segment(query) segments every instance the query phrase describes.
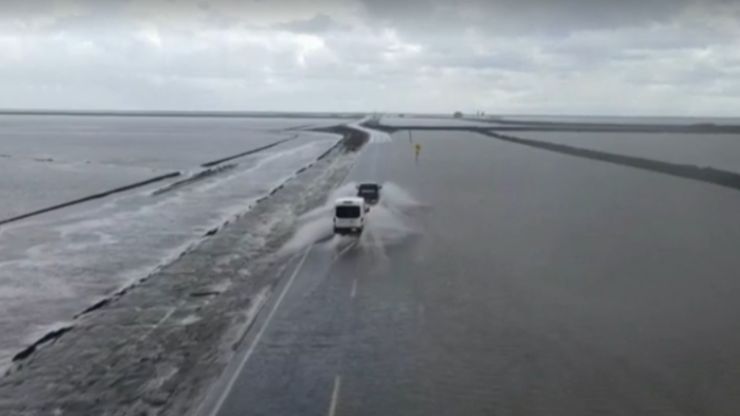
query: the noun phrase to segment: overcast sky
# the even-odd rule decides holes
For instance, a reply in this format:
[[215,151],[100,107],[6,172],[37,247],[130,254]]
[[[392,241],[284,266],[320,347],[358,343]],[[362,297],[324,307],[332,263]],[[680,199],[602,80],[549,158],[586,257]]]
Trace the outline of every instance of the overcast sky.
[[0,108],[218,110],[355,111],[449,112],[482,110],[491,113],[736,116],[740,110],[740,2],[716,0],[445,0],[346,0],[342,1],[218,0],[3,0],[0,12]]

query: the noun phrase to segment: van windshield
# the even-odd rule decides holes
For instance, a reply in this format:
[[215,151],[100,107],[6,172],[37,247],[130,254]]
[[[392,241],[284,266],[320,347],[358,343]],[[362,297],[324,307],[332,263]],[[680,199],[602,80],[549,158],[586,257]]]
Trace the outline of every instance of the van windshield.
[[361,213],[360,207],[356,206],[340,206],[336,208],[336,218],[358,218]]
[[376,195],[379,193],[378,192],[377,188],[366,187],[364,188],[360,188],[359,190],[359,194],[362,195]]

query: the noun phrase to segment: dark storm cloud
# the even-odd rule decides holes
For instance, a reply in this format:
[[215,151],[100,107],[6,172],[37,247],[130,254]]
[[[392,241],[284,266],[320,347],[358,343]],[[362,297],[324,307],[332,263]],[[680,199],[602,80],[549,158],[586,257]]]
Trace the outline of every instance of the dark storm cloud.
[[450,111],[457,108],[507,112],[611,112],[674,113],[731,111],[728,102],[740,103],[740,6],[737,2],[714,0],[621,0],[488,0],[453,1],[431,0],[271,0],[131,0],[116,2],[89,0],[5,0],[0,15],[0,107],[73,107],[231,109]]
[[334,30],[341,30],[345,28],[345,26],[338,23],[328,15],[324,14],[318,14],[309,19],[302,19],[278,24],[274,26],[276,29],[302,33],[320,34]]
[[[691,0],[535,0],[473,0],[452,2],[444,0],[409,0],[405,1],[385,0],[363,0],[364,6],[371,16],[382,20],[412,27],[430,25],[429,16],[445,29],[458,30],[472,25],[485,30],[504,32],[529,33],[533,32],[562,33],[586,29],[598,29],[640,25],[650,22],[657,22],[669,20],[686,6],[692,4]],[[693,3],[716,2],[712,0],[693,1]]]

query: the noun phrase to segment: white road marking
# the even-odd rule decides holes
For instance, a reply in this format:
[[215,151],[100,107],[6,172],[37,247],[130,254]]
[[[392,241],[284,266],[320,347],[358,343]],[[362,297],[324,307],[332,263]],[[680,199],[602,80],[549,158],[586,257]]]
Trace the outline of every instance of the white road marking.
[[176,310],[180,308],[180,306],[185,302],[179,302],[177,306],[169,308],[168,312],[155,324],[151,326],[149,330],[148,330],[136,340],[141,341],[148,337],[166,321],[173,315]]
[[350,297],[354,299],[356,295],[357,289],[357,279],[354,279],[350,295]]
[[301,270],[313,246],[312,244],[306,250],[297,266],[282,290],[273,307],[249,348],[242,358],[233,374],[226,385],[220,398],[210,413],[211,416],[217,415],[232,390],[237,379],[242,372],[244,367],[253,354],[263,335],[270,323],[275,313],[283,301],[285,296],[292,285],[296,277]]
[[339,251],[341,252],[337,253],[333,260],[335,261],[351,249],[357,244],[357,240],[354,240],[347,246],[341,250]]
[[341,386],[341,375],[336,375],[334,380],[334,384],[333,389],[330,405],[327,416],[335,416],[338,403],[339,399],[339,395]]

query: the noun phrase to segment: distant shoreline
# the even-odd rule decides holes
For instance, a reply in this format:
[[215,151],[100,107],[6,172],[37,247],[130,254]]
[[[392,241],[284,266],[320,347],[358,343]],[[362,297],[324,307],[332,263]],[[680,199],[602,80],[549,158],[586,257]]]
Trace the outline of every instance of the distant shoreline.
[[249,112],[229,111],[167,111],[163,110],[143,111],[118,111],[102,110],[98,111],[90,110],[0,110],[0,116],[6,115],[17,116],[98,116],[121,117],[196,117],[219,118],[343,118],[352,119],[365,116],[365,113],[343,112],[263,112],[253,111]]
[[[374,114],[412,118],[453,119],[452,114],[443,113],[365,112],[353,112],[329,111],[323,112],[277,111],[206,111],[194,110],[190,111],[180,110],[71,110],[49,109],[0,109],[0,116],[79,116],[122,117],[192,117],[215,118],[328,118],[355,119]],[[627,115],[587,115],[507,114],[490,114],[483,117],[471,117],[467,114],[463,119],[470,121],[486,122],[500,124],[537,126],[562,125],[615,125],[634,124],[630,121],[656,119],[652,122],[636,124],[655,125],[663,125],[662,120],[675,119],[692,120],[696,122],[683,125],[740,125],[740,117],[720,116],[663,116],[645,115],[641,116]],[[584,119],[580,121],[569,120],[573,118]]]

